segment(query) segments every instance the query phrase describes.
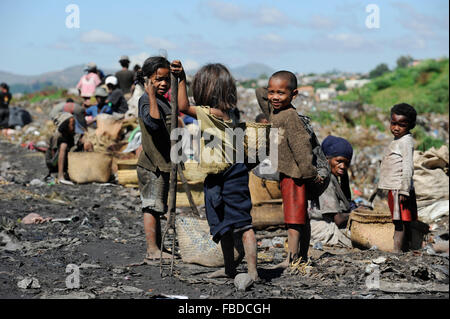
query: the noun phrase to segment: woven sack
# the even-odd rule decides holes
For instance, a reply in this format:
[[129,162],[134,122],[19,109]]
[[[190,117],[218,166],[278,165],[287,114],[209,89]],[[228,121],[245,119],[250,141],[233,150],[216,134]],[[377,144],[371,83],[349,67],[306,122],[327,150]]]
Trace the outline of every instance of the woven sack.
[[[176,229],[181,257],[183,262],[188,263],[197,264],[208,267],[220,267],[224,266],[224,262],[221,245],[214,242],[210,233],[210,229],[207,220],[201,219],[191,216],[177,216],[176,223]],[[235,260],[238,256],[238,253],[235,249]]]
[[[375,245],[380,251],[392,252],[394,243],[393,239],[394,233],[394,226],[390,212],[386,211],[366,210],[359,208],[351,212],[347,226],[347,227],[351,232],[351,240],[354,247],[369,249]],[[419,221],[411,222],[411,230],[412,236],[411,249],[421,249],[423,238],[428,231],[428,227],[426,224]]]
[[71,180],[80,184],[85,183],[96,182],[105,183],[109,181],[111,174],[112,157],[106,154],[94,152],[68,152],[68,173]]

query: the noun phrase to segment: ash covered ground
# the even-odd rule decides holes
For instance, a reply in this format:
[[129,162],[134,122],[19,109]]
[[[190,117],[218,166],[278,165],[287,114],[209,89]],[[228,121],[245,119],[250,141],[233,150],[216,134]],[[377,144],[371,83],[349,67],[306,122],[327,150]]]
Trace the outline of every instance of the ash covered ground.
[[[191,298],[219,299],[263,299],[267,298],[312,299],[328,298],[333,299],[448,299],[449,267],[448,254],[429,254],[424,250],[399,254],[368,250],[334,248],[310,249],[312,265],[305,274],[294,274],[269,269],[271,265],[282,261],[285,256],[284,247],[271,243],[271,237],[285,238],[285,229],[276,228],[271,230],[257,231],[259,242],[259,272],[262,280],[246,291],[237,291],[232,280],[222,279],[207,279],[206,274],[217,269],[182,263],[180,258],[175,259],[174,276],[160,277],[159,261],[153,265],[141,265],[145,252],[145,240],[138,191],[113,184],[59,185],[29,185],[35,179],[43,180],[46,170],[42,153],[27,150],[0,138],[0,298],[98,298],[102,299],[119,298],[162,298],[175,295]],[[19,221],[30,213],[36,213],[44,217],[58,218],[77,217],[72,221],[25,225]],[[69,264],[78,265],[80,273],[80,288],[68,289],[66,280],[73,272],[65,272]],[[373,266],[379,270],[379,286],[373,279]],[[439,221],[448,228],[448,216]],[[171,241],[170,235],[165,245],[170,247]],[[243,273],[246,269],[244,263],[239,269]],[[167,264],[164,268],[166,274],[169,268]]]

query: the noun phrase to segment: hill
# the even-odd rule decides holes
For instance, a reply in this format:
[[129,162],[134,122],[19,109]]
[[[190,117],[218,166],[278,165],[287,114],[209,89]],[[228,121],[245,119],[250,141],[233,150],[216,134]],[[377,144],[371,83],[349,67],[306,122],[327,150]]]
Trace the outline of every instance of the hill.
[[[85,65],[75,65],[61,70],[43,73],[43,74],[31,76],[21,75],[17,75],[12,73],[0,71],[0,82],[6,82],[10,86],[12,93],[29,93],[41,90],[49,86],[54,86],[64,88],[75,87],[84,71]],[[118,70],[102,69],[105,74],[113,73]]]
[[386,111],[390,109],[395,103],[404,102],[413,105],[419,113],[429,113],[433,112],[443,114],[448,114],[449,110],[449,58],[440,60],[425,60],[416,66],[404,68],[400,68],[377,77],[360,89],[355,89],[345,95],[339,97],[340,100],[349,101],[357,101],[377,106]]

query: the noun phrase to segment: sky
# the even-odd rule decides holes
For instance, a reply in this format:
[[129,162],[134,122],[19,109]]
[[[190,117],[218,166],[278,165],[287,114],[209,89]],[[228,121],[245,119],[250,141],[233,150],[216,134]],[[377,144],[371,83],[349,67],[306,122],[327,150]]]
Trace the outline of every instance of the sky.
[[0,28],[2,32],[2,45],[0,51],[0,70],[23,75],[36,75],[44,72],[60,70],[72,66],[94,62],[101,68],[119,69],[118,59],[122,55],[128,55],[134,63],[142,63],[148,56],[161,54],[161,49],[166,50],[169,60],[180,59],[187,70],[197,68],[205,63],[218,62],[232,68],[250,63],[263,63],[277,70],[283,69],[303,73],[319,73],[335,70],[351,72],[368,72],[380,63],[386,63],[393,68],[400,55],[411,55],[415,59],[449,57],[449,0],[418,1],[358,0],[279,0],[275,1],[177,0],[168,1],[140,0],[94,0],[0,0]]

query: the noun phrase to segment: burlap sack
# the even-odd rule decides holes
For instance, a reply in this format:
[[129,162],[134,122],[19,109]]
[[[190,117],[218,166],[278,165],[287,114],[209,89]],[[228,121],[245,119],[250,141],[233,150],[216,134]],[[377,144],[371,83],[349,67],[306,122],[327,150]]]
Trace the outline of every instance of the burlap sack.
[[79,184],[85,183],[96,182],[105,183],[109,181],[111,174],[112,157],[106,154],[94,152],[68,152],[68,173],[71,180]]
[[102,113],[103,114],[99,114],[96,118],[97,124],[96,134],[99,138],[100,137],[105,135],[109,137],[113,140],[117,140],[119,136],[121,129],[122,129],[123,119],[119,119],[110,114]]
[[[224,266],[223,256],[221,246],[213,241],[212,238],[207,220],[189,216],[178,216],[176,220],[176,229],[180,252],[183,262],[197,264],[208,267],[220,267]],[[238,256],[238,253],[235,249],[235,260]]]
[[438,200],[449,199],[449,176],[447,175],[449,163],[449,152],[448,148],[445,144],[438,151],[434,147],[425,152],[415,151],[414,154],[414,184],[417,201],[419,207],[426,206]]

